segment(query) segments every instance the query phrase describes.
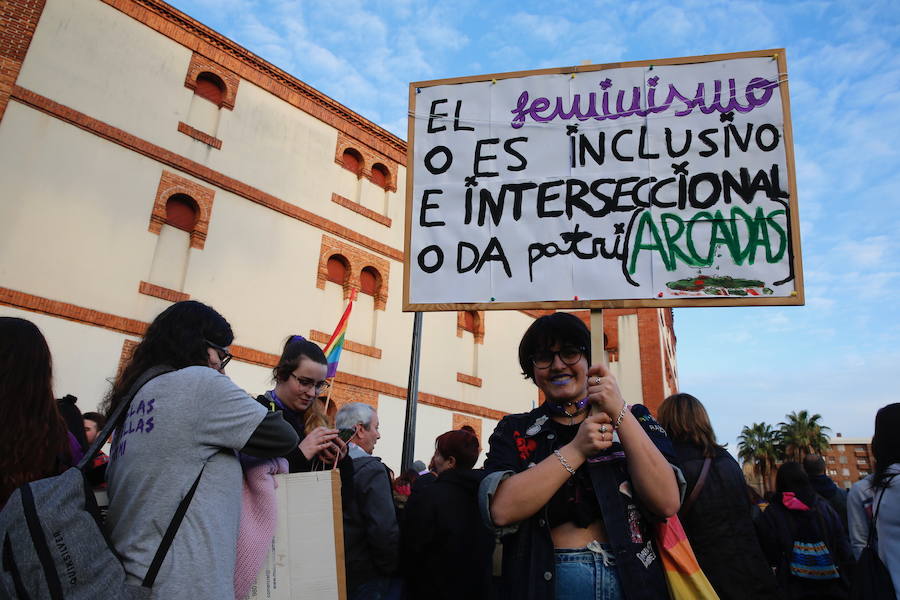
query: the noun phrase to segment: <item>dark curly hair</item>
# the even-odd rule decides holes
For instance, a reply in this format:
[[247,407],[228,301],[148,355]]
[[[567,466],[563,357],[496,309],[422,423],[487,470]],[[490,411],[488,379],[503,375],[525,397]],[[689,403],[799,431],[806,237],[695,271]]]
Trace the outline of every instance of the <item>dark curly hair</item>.
[[528,328],[521,339],[518,351],[518,359],[525,379],[534,379],[534,367],[531,359],[532,355],[539,351],[547,350],[556,343],[564,344],[571,344],[581,349],[589,365],[591,361],[591,344],[590,331],[582,320],[570,313],[564,312],[559,312],[539,317]]
[[167,365],[177,370],[191,366],[208,366],[208,352],[209,342],[224,347],[230,346],[234,338],[231,326],[219,313],[209,306],[197,301],[190,300],[175,303],[157,316],[149,326],[143,339],[135,348],[131,359],[119,375],[100,408],[108,418],[142,373],[157,365]]
[[22,484],[55,474],[71,462],[68,431],[52,392],[52,360],[49,348],[40,330],[30,321],[12,317],[0,317],[0,433],[0,507],[4,504],[13,490]]

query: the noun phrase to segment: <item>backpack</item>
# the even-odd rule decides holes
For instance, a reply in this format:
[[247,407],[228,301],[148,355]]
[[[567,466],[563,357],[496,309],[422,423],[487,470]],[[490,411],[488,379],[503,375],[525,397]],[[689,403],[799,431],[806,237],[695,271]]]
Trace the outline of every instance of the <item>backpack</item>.
[[0,539],[2,543],[0,562],[0,597],[21,600],[143,599],[151,597],[152,586],[200,480],[202,469],[190,490],[181,502],[167,529],[149,569],[140,586],[127,584],[124,567],[102,530],[98,506],[91,487],[85,478],[85,471],[115,428],[124,420],[132,399],[143,385],[154,377],[175,370],[169,367],[155,367],[143,373],[120,403],[79,464],[58,475],[27,483],[14,490],[0,513]]
[[818,581],[836,580],[841,578],[840,574],[830,551],[824,539],[827,532],[817,506],[812,506],[808,515],[794,521],[792,550],[789,560],[790,575],[803,579]]

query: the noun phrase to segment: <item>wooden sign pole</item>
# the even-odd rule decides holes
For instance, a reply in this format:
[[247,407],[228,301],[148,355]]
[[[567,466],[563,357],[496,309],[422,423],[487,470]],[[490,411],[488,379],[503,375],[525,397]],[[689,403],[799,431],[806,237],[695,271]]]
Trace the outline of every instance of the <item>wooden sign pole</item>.
[[605,352],[604,336],[603,313],[603,309],[591,309],[590,314],[591,348],[592,364],[600,362],[608,366],[608,362]]

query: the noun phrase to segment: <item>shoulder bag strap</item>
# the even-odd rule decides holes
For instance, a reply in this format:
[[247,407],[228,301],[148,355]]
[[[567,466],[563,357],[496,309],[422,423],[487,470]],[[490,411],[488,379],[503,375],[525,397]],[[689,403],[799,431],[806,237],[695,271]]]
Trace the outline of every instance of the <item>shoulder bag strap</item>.
[[[873,511],[873,515],[869,525],[869,532],[866,546],[876,550],[877,542],[877,531],[876,527],[877,521],[877,516],[886,486],[883,488],[873,488],[873,494],[878,494],[879,490],[881,491],[881,495],[878,496],[878,500]],[[885,483],[888,484],[896,477],[896,474],[891,474]]]
[[127,395],[122,398],[116,408],[110,416],[104,428],[100,431],[80,462],[75,466],[80,470],[84,470],[85,466],[91,463],[114,430],[123,422],[133,398],[144,385],[152,379],[162,374],[174,371],[172,367],[161,365],[153,367],[142,373],[132,386]]
[[205,462],[202,468],[189,491],[181,501],[167,528],[149,568],[141,585],[146,588],[152,588],[167,553],[182,522],[198,486],[206,465]]
[[697,498],[706,481],[712,460],[711,458],[707,457],[704,461],[702,468],[697,481],[689,496],[682,506],[681,511],[687,511],[693,504]]

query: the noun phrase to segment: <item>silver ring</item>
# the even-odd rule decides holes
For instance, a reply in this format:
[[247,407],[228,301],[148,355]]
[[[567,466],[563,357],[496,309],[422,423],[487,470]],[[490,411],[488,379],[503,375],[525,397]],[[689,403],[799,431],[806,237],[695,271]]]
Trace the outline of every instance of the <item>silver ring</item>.
[[598,377],[595,377],[594,381],[594,385],[600,385],[601,381],[601,379],[598,375]]
[[606,433],[608,429],[606,424],[601,424],[599,428],[599,431],[602,433]]

